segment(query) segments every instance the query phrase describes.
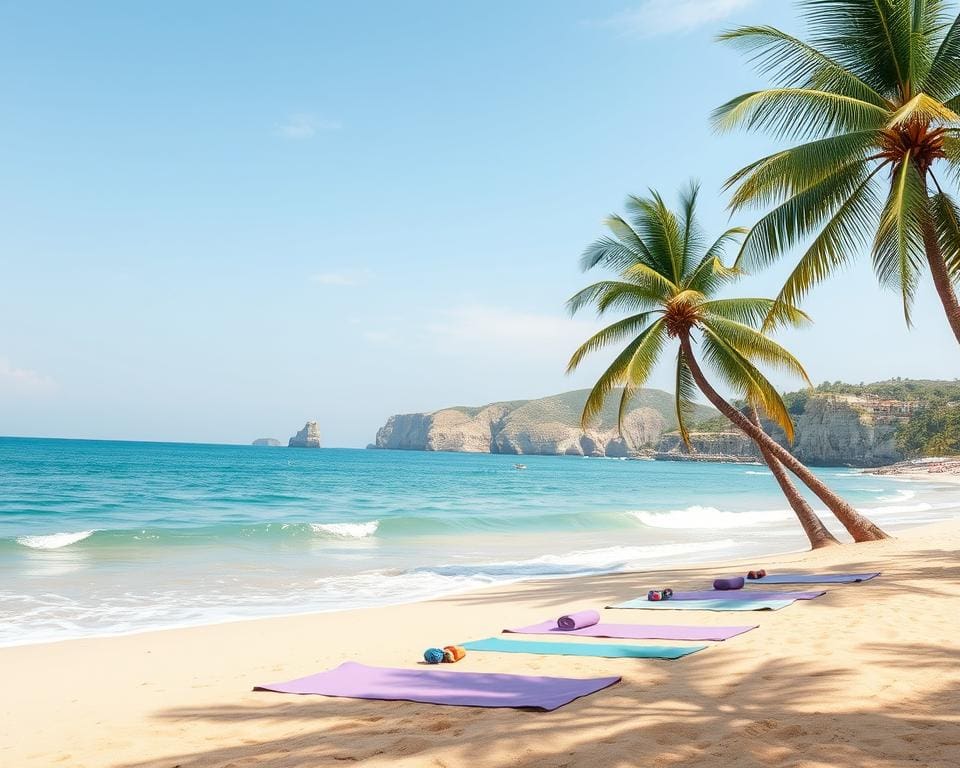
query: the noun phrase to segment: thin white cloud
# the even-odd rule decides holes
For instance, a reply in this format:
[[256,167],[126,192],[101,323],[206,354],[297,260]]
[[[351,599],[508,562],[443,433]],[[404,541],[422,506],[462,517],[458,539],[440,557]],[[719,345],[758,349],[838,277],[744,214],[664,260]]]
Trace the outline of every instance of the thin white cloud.
[[7,358],[0,358],[0,394],[19,396],[39,396],[51,394],[58,388],[54,378],[29,369],[15,367]]
[[342,128],[341,123],[331,120],[322,119],[312,115],[304,114],[295,114],[290,116],[276,128],[276,135],[289,140],[304,140],[311,139],[319,133],[336,131]]
[[309,276],[310,282],[323,286],[338,287],[348,287],[361,285],[369,281],[372,276],[372,272],[368,269],[351,271],[315,273]]
[[705,25],[720,21],[754,4],[757,0],[644,0],[637,7],[623,11],[602,21],[603,26],[614,28],[626,34],[648,37],[689,31]]

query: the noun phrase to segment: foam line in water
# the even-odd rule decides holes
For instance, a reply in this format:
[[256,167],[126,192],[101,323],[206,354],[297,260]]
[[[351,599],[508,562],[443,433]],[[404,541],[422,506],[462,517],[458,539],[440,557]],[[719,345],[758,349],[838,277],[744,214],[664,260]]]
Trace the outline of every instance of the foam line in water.
[[431,566],[418,569],[417,573],[427,573],[449,577],[478,577],[515,579],[529,577],[574,575],[622,570],[653,560],[691,556],[697,553],[736,548],[737,543],[729,538],[715,541],[632,546],[617,546],[586,550],[580,550],[557,555],[546,555],[526,560]]
[[16,540],[18,544],[29,548],[38,549],[57,549],[74,544],[87,538],[96,532],[93,529],[88,531],[72,532],[65,532],[45,535],[25,536],[18,537]]
[[328,535],[341,538],[365,538],[375,535],[378,529],[380,524],[378,520],[359,523],[311,523],[310,527],[315,533]]
[[732,529],[775,524],[791,519],[792,513],[788,510],[759,510],[739,512],[723,511],[714,507],[693,505],[683,509],[664,511],[634,511],[630,513],[646,526],[655,528],[672,529]]

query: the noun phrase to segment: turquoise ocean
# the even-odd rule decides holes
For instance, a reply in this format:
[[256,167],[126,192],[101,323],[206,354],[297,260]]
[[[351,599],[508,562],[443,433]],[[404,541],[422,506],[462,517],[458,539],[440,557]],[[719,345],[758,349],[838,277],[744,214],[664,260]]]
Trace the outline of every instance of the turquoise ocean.
[[[122,442],[0,438],[0,646],[409,601],[505,582],[649,568],[737,557],[755,557],[804,548],[805,540],[768,470],[758,465],[683,463],[550,457]],[[960,515],[958,486],[871,476],[848,468],[816,470],[837,490],[890,531]]]

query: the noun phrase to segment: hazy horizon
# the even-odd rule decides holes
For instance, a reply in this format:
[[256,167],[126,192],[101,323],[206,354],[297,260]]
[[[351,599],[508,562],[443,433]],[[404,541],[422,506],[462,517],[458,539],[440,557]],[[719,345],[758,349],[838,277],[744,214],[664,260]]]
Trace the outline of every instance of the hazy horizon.
[[[579,273],[578,256],[629,194],[657,187],[671,202],[690,177],[703,181],[702,212],[710,232],[729,225],[721,186],[727,175],[773,146],[753,136],[714,136],[707,120],[711,108],[761,83],[741,57],[712,41],[719,30],[748,21],[798,30],[792,2],[746,0],[706,3],[568,2],[488,3],[482,11],[435,2],[377,10],[302,2],[240,7],[219,3],[132,7],[125,3],[56,4],[56,25],[47,6],[6,4],[0,10],[6,115],[0,127],[5,221],[0,240],[0,435],[244,444],[260,437],[290,438],[309,418],[318,420],[325,446],[364,447],[390,415],[543,396],[588,387],[609,356],[597,356],[573,377],[563,375],[570,352],[597,326],[592,316],[567,317],[563,302],[594,276]],[[905,327],[897,294],[879,289],[865,257],[855,267],[813,291],[804,305],[816,324],[780,337],[807,367],[812,380],[954,379],[956,348],[929,281],[919,291],[912,332]],[[736,287],[745,294],[774,295],[792,263],[788,259]],[[672,374],[666,366],[648,385],[670,390]],[[798,390],[800,382],[774,379],[783,390]]]

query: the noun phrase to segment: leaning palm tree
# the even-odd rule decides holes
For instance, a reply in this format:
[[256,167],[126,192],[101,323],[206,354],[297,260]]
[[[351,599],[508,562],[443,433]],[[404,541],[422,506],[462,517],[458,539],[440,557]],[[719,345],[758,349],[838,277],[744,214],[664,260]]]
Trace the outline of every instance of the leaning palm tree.
[[741,27],[720,36],[747,53],[762,74],[774,81],[775,87],[739,96],[714,111],[714,123],[721,131],[740,127],[767,132],[778,139],[803,142],[760,159],[737,172],[727,183],[733,212],[748,205],[771,208],[746,236],[738,263],[749,267],[766,265],[798,245],[805,248],[778,297],[785,304],[796,305],[809,290],[871,244],[874,269],[881,283],[900,290],[907,325],[915,292],[926,263],[953,332],[960,343],[960,309],[954,285],[960,277],[960,208],[942,184],[960,171],[960,18],[947,13],[946,0],[800,0],[809,27],[809,43],[769,26]]
[[[803,367],[788,351],[753,327],[772,311],[774,300],[747,298],[716,298],[719,288],[740,274],[723,266],[722,251],[743,230],[730,229],[708,247],[695,218],[697,187],[692,185],[683,195],[679,215],[670,210],[657,193],[627,199],[628,219],[615,215],[606,220],[612,235],[599,240],[586,249],[582,263],[585,270],[600,265],[617,271],[619,279],[600,281],[578,292],[567,304],[572,313],[593,304],[601,315],[612,309],[631,313],[598,332],[576,351],[569,362],[568,373],[576,369],[588,354],[612,344],[628,342],[589,393],[581,418],[585,427],[597,416],[609,395],[620,388],[619,416],[621,423],[634,393],[643,386],[671,340],[680,343],[676,367],[676,412],[681,439],[690,446],[688,423],[697,387],[721,413],[759,445],[762,453],[783,464],[831,509],[857,542],[886,537],[883,532],[832,491],[791,454],[716,391],[702,369],[694,346],[723,382],[754,407],[761,409],[793,440],[793,424],[780,395],[755,365],[760,362],[808,380]],[[831,537],[810,507],[797,503],[794,508],[816,547]],[[801,323],[806,317],[790,305],[781,305],[777,315],[784,323]],[[791,503],[802,498],[797,491],[785,489]]]

